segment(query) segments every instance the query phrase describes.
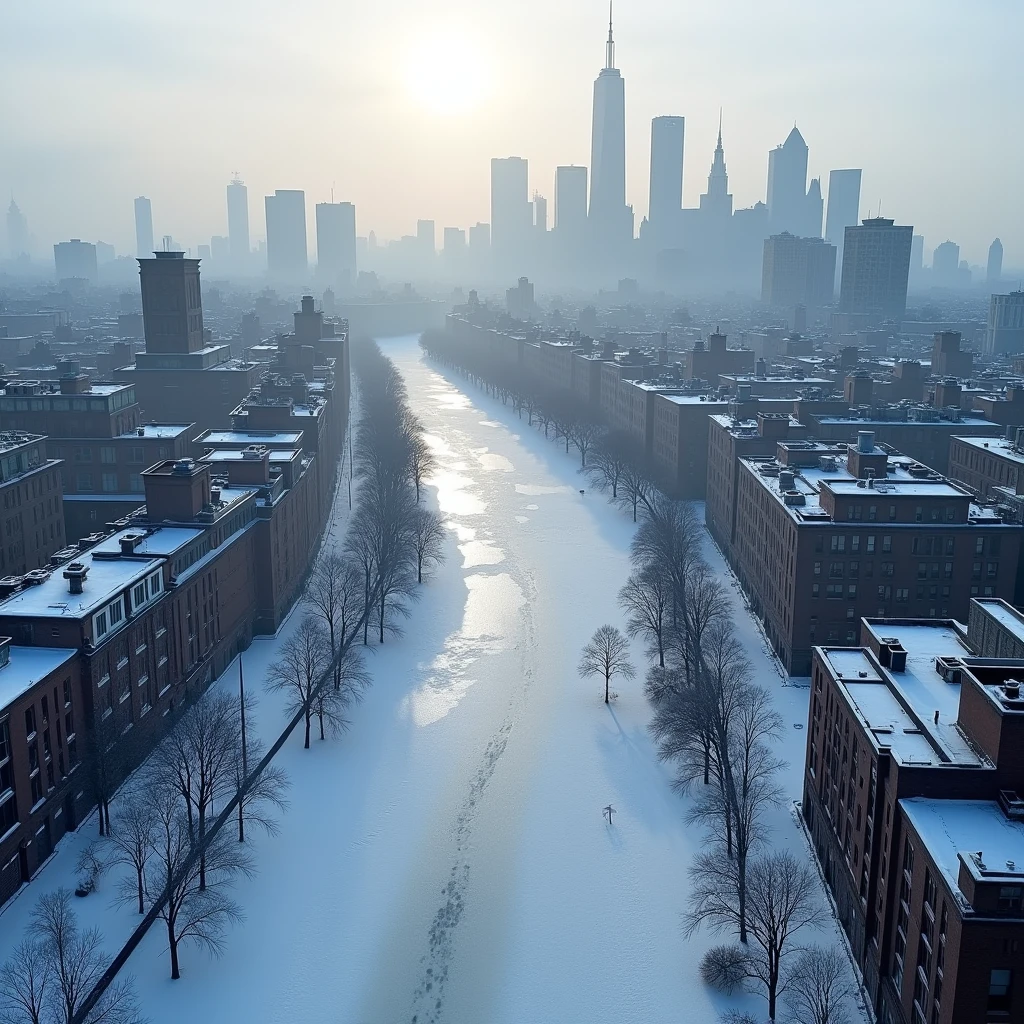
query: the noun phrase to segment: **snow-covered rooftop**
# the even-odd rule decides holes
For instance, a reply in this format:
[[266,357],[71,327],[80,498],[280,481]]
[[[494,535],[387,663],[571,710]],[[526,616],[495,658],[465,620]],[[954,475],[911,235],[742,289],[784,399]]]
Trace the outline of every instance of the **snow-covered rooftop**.
[[177,424],[159,423],[144,424],[135,430],[116,435],[120,439],[126,439],[138,437],[145,438],[168,439],[175,438],[188,431],[193,424],[189,423]]
[[7,707],[40,681],[78,655],[76,649],[12,646],[9,648],[10,656],[9,663],[0,669],[0,709]]
[[[975,875],[1013,878],[1018,885],[1024,877],[1024,822],[1008,819],[996,802],[946,799],[905,798],[900,800],[900,807],[954,891],[958,891],[961,856]],[[980,865],[973,856],[980,852],[982,856]]]
[[250,430],[242,431],[220,430],[213,430],[196,440],[208,447],[260,444],[294,447],[301,447],[302,431],[268,431]]

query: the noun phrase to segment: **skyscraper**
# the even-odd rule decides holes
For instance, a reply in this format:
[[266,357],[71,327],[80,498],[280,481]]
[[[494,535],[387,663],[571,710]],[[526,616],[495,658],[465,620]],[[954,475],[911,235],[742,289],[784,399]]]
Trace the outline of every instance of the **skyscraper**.
[[469,228],[468,235],[468,243],[470,251],[474,257],[482,258],[490,251],[490,225],[487,223],[478,222]]
[[29,245],[27,221],[12,196],[7,213],[7,229],[8,251],[12,259],[20,259],[28,256]]
[[151,204],[150,200],[143,195],[134,200],[137,257],[142,258],[151,258],[154,251],[154,235]]
[[317,243],[317,266],[320,274],[329,277],[332,282],[340,281],[354,283],[357,269],[356,252],[356,231],[355,208],[352,203],[316,203],[315,212]]
[[952,287],[957,283],[960,260],[960,249],[958,244],[948,240],[937,246],[933,252],[932,269],[932,277],[934,285]]
[[77,239],[54,244],[54,254],[56,277],[57,281],[77,279],[95,282],[98,271],[96,245]]
[[267,264],[269,273],[287,277],[303,276],[307,269],[307,243],[304,192],[300,190],[278,190],[273,195],[265,197],[267,245]]
[[532,214],[528,191],[528,161],[519,157],[491,159],[491,247],[495,270],[499,275],[512,274],[518,275],[525,269],[526,249],[532,223]]
[[1024,351],[1024,291],[1017,291],[1007,294],[991,294],[985,345],[985,354],[996,355]]
[[804,222],[803,232],[805,238],[822,238],[823,212],[823,200],[819,178],[813,178],[810,183],[804,205]]
[[762,271],[762,302],[773,307],[785,307],[798,305],[821,306],[830,304],[834,297],[836,247],[819,238],[800,238],[787,233],[768,237],[764,243]]
[[829,178],[825,232],[824,238],[837,248],[837,272],[842,266],[842,255],[846,227],[859,224],[859,206],[862,169],[837,169],[830,172]]
[[250,242],[247,188],[236,174],[226,187],[229,243],[232,262],[236,270],[244,270],[248,266],[250,255]]
[[911,258],[911,275],[919,275],[923,272],[924,236],[915,234],[912,239]]
[[631,214],[625,204],[625,135],[624,80],[616,67],[610,5],[605,65],[594,82],[592,132],[591,173],[589,216],[594,240],[606,255],[617,247],[626,244],[632,237]]
[[417,221],[417,240],[421,250],[421,254],[426,257],[433,257],[436,251],[435,228],[435,221],[421,219]]
[[573,165],[564,165],[556,168],[554,226],[556,233],[562,236],[582,240],[585,234],[587,214],[587,183],[588,171],[586,167]]
[[533,195],[532,205],[533,209],[533,227],[538,234],[544,234],[548,231],[547,218],[547,199],[539,193],[535,191]]
[[808,147],[795,125],[784,143],[769,152],[767,191],[767,203],[772,230],[776,232],[788,231],[794,234],[801,234],[805,224],[807,167],[808,163]]
[[889,318],[900,318],[905,314],[913,227],[896,225],[892,219],[877,217],[863,220],[860,225],[846,227],[845,232],[839,309],[843,312],[860,313]]
[[711,168],[708,177],[707,192],[700,196],[699,208],[703,213],[716,219],[724,220],[730,217],[733,211],[733,197],[728,191],[728,177],[722,140],[722,122],[721,113],[716,147]]
[[988,252],[988,257],[986,277],[986,284],[991,289],[995,289],[999,287],[1002,275],[1003,247],[999,237],[992,242]]
[[679,116],[659,116],[652,119],[651,137],[650,186],[648,220],[655,235],[656,243],[660,246],[671,244],[678,234],[682,203],[685,118]]

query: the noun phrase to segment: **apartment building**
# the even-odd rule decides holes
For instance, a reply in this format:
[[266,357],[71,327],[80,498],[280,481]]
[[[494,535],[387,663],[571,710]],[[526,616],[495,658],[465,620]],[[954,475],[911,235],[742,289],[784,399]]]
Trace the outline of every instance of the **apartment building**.
[[954,620],[864,619],[858,648],[818,647],[814,649],[802,810],[817,855],[879,1021],[889,1024],[990,1024],[1024,1017],[1024,736],[1024,659],[1024,619],[1002,600],[972,600],[966,626]]
[[47,439],[41,435],[8,430],[0,434],[0,563],[0,576],[20,576],[46,565],[51,555],[65,545],[64,516],[61,488],[61,460],[47,457]]

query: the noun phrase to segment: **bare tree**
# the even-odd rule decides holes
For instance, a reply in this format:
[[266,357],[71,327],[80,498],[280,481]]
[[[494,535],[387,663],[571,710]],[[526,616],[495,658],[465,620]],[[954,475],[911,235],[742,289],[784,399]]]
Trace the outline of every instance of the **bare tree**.
[[[33,931],[37,937],[45,958],[47,1018],[59,1024],[72,1024],[106,967],[108,959],[103,950],[102,936],[97,929],[81,930],[71,906],[72,896],[69,890],[60,888],[41,897],[32,914]],[[132,979],[125,978],[110,986],[86,1017],[86,1024],[136,1024],[140,1021]]]
[[[747,884],[747,929],[754,941],[748,957],[750,976],[762,984],[767,995],[770,1019],[775,1020],[778,997],[786,986],[782,969],[794,935],[806,927],[817,927],[822,918],[816,877],[809,867],[787,850],[769,852],[750,863]],[[692,936],[704,923],[716,931],[740,929],[737,862],[710,851],[699,854],[690,870],[691,888],[685,921],[687,937]]]
[[347,578],[354,570],[350,563],[333,552],[325,552],[316,562],[305,592],[305,599],[321,617],[328,633],[332,657],[337,653],[339,638],[344,640],[341,620],[345,617],[345,601],[352,589],[346,586]]
[[303,713],[305,729],[304,747],[308,749],[310,745],[310,731],[317,688],[332,662],[326,631],[322,623],[312,616],[306,616],[297,629],[281,646],[279,659],[268,668],[266,685],[268,690],[286,694],[288,714]]
[[188,820],[175,793],[169,787],[156,792],[154,800],[156,823],[152,855],[147,859],[146,878],[147,893],[154,899],[162,895],[159,914],[166,927],[172,979],[180,979],[179,946],[185,942],[191,942],[216,956],[222,952],[225,932],[230,924],[243,920],[242,909],[227,894],[227,888],[236,875],[252,875],[252,865],[247,853],[222,830],[208,838],[205,849],[206,879],[200,879],[200,859],[196,853]]
[[240,754],[234,765],[234,790],[237,801],[238,842],[245,842],[245,827],[247,823],[254,824],[270,836],[278,833],[278,824],[272,810],[283,811],[287,808],[286,792],[289,784],[287,773],[280,766],[270,763],[254,778],[250,778],[250,768],[262,762],[265,752],[260,738],[252,736],[251,714],[255,706],[255,699],[245,693],[241,658],[239,664]]
[[648,654],[657,656],[659,667],[665,667],[665,635],[666,617],[669,612],[671,603],[671,593],[668,576],[657,567],[649,565],[631,574],[626,583],[619,591],[618,600],[629,616],[627,622],[627,635],[631,638],[641,636],[648,642]]
[[318,721],[320,740],[341,735],[348,727],[347,709],[362,698],[363,693],[370,683],[370,678],[363,665],[362,654],[357,648],[349,647],[343,651],[337,664],[339,684],[338,688],[320,687],[315,694],[313,704],[314,714]]
[[594,675],[603,676],[605,683],[604,703],[609,703],[611,679],[617,674],[625,678],[634,678],[635,670],[629,659],[629,645],[627,639],[616,627],[606,624],[598,629],[583,650],[578,668],[579,675],[586,677]]
[[48,960],[45,945],[37,939],[26,938],[18,945],[0,970],[0,1024],[44,1024],[48,1004],[49,984]]
[[654,486],[644,468],[636,463],[631,462],[623,466],[618,483],[618,493],[617,504],[626,510],[631,512],[634,524],[638,521],[638,512],[648,504],[654,491]]
[[850,968],[845,956],[835,947],[813,946],[803,951],[796,960],[787,980],[785,1001],[801,1024],[848,1024],[846,1005],[856,992],[850,978]]
[[156,824],[155,811],[151,800],[141,788],[136,789],[120,798],[119,809],[108,837],[108,843],[111,849],[110,863],[121,864],[132,869],[134,876],[126,875],[121,882],[121,898],[124,903],[137,902],[139,915],[145,914],[145,867],[152,848]]
[[586,468],[588,478],[592,484],[602,490],[611,490],[611,500],[617,502],[619,497],[618,490],[620,482],[629,470],[632,460],[628,439],[624,434],[617,432],[610,432],[598,439],[593,448],[593,455]]
[[[207,691],[185,710],[168,735],[156,749],[150,761],[150,771],[155,773],[158,780],[166,780],[176,788],[183,801],[193,839],[202,849],[209,816],[217,799],[233,792],[236,762],[241,755],[239,708],[233,695],[212,689]],[[205,887],[205,853],[200,856],[200,881]]]
[[417,561],[417,582],[422,584],[425,567],[435,566],[441,562],[443,557],[442,550],[446,534],[442,517],[438,513],[426,508],[419,507],[416,512],[413,537]]
[[603,433],[602,428],[587,418],[581,417],[575,417],[568,425],[571,439],[581,456],[581,469],[585,471],[587,463],[587,456],[593,446],[601,437]]
[[91,794],[97,808],[98,834],[102,837],[106,835],[110,822],[110,803],[124,772],[120,745],[120,731],[117,727],[114,714],[101,712],[93,715],[92,722],[86,727],[83,754],[83,763]]
[[403,411],[403,428],[407,437],[409,467],[410,477],[415,490],[416,502],[420,502],[421,490],[424,479],[433,471],[435,464],[433,452],[424,437],[423,425],[415,415],[406,408]]

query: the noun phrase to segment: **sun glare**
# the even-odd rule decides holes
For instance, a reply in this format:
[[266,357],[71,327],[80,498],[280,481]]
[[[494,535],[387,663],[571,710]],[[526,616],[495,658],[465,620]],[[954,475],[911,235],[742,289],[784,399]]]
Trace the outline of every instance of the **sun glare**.
[[459,116],[482,106],[490,90],[491,80],[490,71],[478,42],[462,35],[445,33],[418,42],[415,53],[408,62],[407,87],[413,99],[431,113],[443,116]]

